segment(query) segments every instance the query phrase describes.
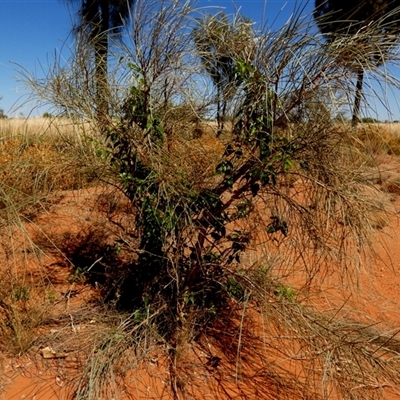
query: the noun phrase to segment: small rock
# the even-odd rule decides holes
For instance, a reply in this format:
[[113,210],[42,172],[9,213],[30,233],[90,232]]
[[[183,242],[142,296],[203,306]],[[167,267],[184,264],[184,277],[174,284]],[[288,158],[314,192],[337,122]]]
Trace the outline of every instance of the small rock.
[[67,357],[67,353],[59,352],[61,353],[56,352],[52,347],[48,346],[46,347],[41,349],[40,352],[43,358],[48,359],[64,358]]

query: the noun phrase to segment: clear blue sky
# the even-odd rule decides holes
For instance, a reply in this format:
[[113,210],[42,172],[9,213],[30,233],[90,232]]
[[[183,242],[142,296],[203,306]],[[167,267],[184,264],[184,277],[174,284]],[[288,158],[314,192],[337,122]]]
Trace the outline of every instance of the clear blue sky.
[[[71,19],[66,5],[61,0],[0,0],[0,96],[4,97],[0,101],[0,106],[8,115],[12,114],[11,110],[16,103],[21,104],[21,97],[27,90],[15,79],[19,66],[43,76],[42,68],[47,68],[56,51],[61,49],[71,30]],[[23,111],[25,115],[28,110],[24,107]]]
[[[20,66],[40,77],[46,76],[46,70],[54,58],[62,53],[68,43],[71,43],[71,28],[74,15],[74,10],[67,6],[65,0],[0,0],[0,98],[0,106],[8,116],[17,116],[21,113],[26,116],[31,112],[32,105],[22,105],[27,91],[17,79]],[[241,14],[250,18],[257,23],[266,23],[277,28],[289,18],[294,8],[305,5],[305,13],[311,14],[314,1],[276,0],[199,0],[196,5],[206,11],[203,7],[209,8],[210,13],[222,8],[229,14],[239,10]],[[395,91],[389,99],[393,115],[391,119],[400,119],[400,91]],[[381,119],[389,119],[382,106],[376,104]],[[41,110],[31,113],[36,116]],[[15,111],[17,105],[21,105],[19,109]],[[396,71],[398,76],[400,77],[400,71]]]

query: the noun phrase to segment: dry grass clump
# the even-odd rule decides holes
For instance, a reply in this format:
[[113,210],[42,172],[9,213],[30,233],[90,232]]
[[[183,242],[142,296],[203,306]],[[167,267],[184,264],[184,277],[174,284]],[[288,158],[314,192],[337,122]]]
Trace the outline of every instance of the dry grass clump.
[[15,275],[10,270],[6,273],[2,273],[2,283],[0,287],[0,346],[3,353],[14,355],[23,354],[30,349],[39,335],[38,329],[44,321],[48,312],[47,307],[50,303],[42,302],[38,303],[35,295],[31,295],[36,289],[27,274],[25,277]]
[[2,182],[7,185],[17,188],[28,195],[33,195],[35,191],[39,191],[48,192],[54,190],[76,189],[87,185],[95,176],[94,172],[91,177],[79,163],[78,154],[73,154],[74,150],[71,146],[59,143],[51,137],[30,137],[28,140],[24,139],[12,139],[4,141],[0,144],[0,153]]
[[52,135],[58,137],[62,134],[70,135],[74,127],[73,121],[66,118],[55,118],[57,119],[49,118],[7,118],[3,119],[0,119],[0,138],[25,137],[43,135]]
[[374,155],[388,154],[397,156],[400,155],[400,124],[360,124],[357,129],[356,136],[356,140],[359,141],[359,146],[368,152],[370,152]]
[[216,136],[203,130],[200,138],[186,140],[181,136],[176,138],[166,151],[162,153],[160,163],[163,163],[167,174],[163,175],[166,182],[176,179],[183,179],[187,182],[191,182],[194,189],[200,189],[210,183],[210,179],[213,180],[213,176],[216,166],[221,162],[225,147],[223,142],[215,137]]
[[388,123],[380,124],[380,126],[392,135],[395,135],[400,136],[400,123],[398,122],[391,122],[393,123]]
[[[104,160],[96,156],[96,150],[91,142],[79,130],[79,126],[74,128],[71,124],[67,125],[47,122],[47,119],[39,120],[33,120],[20,121],[16,120],[6,121],[10,130],[5,129],[4,125],[0,127],[0,210],[3,220],[7,220],[7,215],[27,212],[33,206],[43,202],[52,191],[83,188],[97,181],[104,170]],[[16,129],[22,128],[21,133]],[[32,133],[29,132],[32,125]]]
[[13,119],[0,120],[0,233],[3,245],[0,255],[2,260],[0,294],[0,342],[4,351],[16,354],[27,352],[37,338],[39,326],[44,322],[51,296],[44,295],[47,286],[45,282],[46,276],[39,265],[34,273],[30,270],[32,262],[40,265],[39,253],[44,254],[33,242],[27,223],[32,221],[50,205],[50,194],[57,191],[85,188],[96,183],[101,176],[104,160],[98,157],[92,141],[88,141],[85,136],[85,129],[79,124],[74,126],[71,121],[64,120],[36,119],[19,120]]
[[276,293],[276,299],[263,297],[267,302],[265,313],[268,323],[264,328],[264,334],[266,338],[270,337],[269,346],[279,353],[281,364],[288,372],[297,370],[297,380],[304,385],[304,395],[308,394],[312,398],[330,399],[335,398],[347,398],[348,392],[352,393],[351,399],[380,398],[385,396],[384,388],[399,384],[398,370],[399,366],[399,341],[395,332],[383,332],[370,325],[349,318],[345,311],[320,312],[305,306],[294,300]]

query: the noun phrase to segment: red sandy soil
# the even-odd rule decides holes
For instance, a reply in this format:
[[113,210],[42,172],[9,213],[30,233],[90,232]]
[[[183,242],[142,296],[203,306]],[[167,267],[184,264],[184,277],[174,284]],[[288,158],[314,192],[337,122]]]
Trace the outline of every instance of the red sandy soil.
[[[25,235],[13,231],[13,251],[11,256],[4,250],[0,255],[3,259],[3,278],[9,273],[22,277],[34,287],[40,282],[26,306],[29,313],[44,297],[49,299],[46,306],[47,319],[27,354],[20,356],[15,348],[7,352],[7,343],[0,343],[4,351],[0,356],[0,400],[26,399],[35,400],[73,399],[73,390],[82,368],[82,360],[91,351],[90,338],[107,328],[98,305],[99,294],[95,286],[88,286],[78,279],[71,279],[73,271],[69,260],[51,250],[55,245],[61,247],[73,238],[89,236],[111,245],[119,237],[123,237],[133,229],[125,212],[129,205],[121,199],[111,204],[109,198],[118,197],[111,189],[89,189],[89,190],[59,193],[51,199],[46,212],[39,212],[25,228],[34,240],[34,244],[42,250],[41,254],[26,250],[35,245],[27,242]],[[248,312],[255,318],[241,321],[239,309],[236,327],[215,326],[208,337],[182,351],[174,368],[168,366],[163,351],[155,349],[120,384],[120,397],[110,387],[110,394],[104,395],[104,400],[147,399],[171,399],[171,379],[178,375],[177,386],[191,380],[182,399],[302,399],[302,388],[293,378],[297,372],[287,376],[285,386],[275,375],[280,372],[279,365],[270,366],[271,354],[275,352],[277,363],[283,362],[289,351],[290,341],[284,355],[269,345],[256,310]],[[377,257],[364,264],[357,281],[345,287],[334,273],[324,281],[321,292],[315,298],[315,306],[320,309],[336,306],[365,322],[378,323],[391,335],[400,325],[400,248],[398,244],[400,232],[400,192],[391,187],[392,211],[386,216],[382,216],[381,227],[374,236]],[[383,166],[383,187],[400,176],[400,165],[391,161]],[[56,355],[54,359],[43,359],[42,350],[48,346],[52,347]],[[387,388],[388,399],[400,399],[400,388]],[[242,356],[239,362],[236,356],[238,350]],[[246,329],[241,330],[242,321]]]

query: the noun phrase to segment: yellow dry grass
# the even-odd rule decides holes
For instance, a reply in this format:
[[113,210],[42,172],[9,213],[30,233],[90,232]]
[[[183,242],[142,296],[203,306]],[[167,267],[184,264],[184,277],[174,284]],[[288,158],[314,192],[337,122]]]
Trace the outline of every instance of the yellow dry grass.
[[361,146],[368,151],[372,152],[374,154],[381,154],[400,155],[400,123],[383,123],[381,124],[361,124],[357,127],[356,138]]
[[78,189],[89,185],[96,180],[103,169],[103,160],[96,156],[93,143],[86,138],[90,126],[62,118],[33,118],[29,119],[0,119],[0,217],[10,222],[16,218],[18,214],[25,213],[44,199],[54,190]]
[[41,117],[37,118],[10,118],[0,119],[0,140],[16,137],[27,137],[47,135],[57,135],[59,136],[70,135],[75,133],[90,132],[90,125],[81,121],[76,121],[66,118],[46,118]]
[[379,127],[386,132],[392,135],[399,135],[400,137],[400,123],[384,123],[380,124],[375,124]]

